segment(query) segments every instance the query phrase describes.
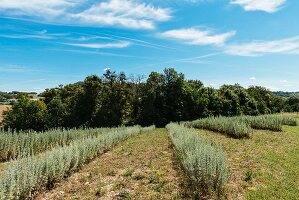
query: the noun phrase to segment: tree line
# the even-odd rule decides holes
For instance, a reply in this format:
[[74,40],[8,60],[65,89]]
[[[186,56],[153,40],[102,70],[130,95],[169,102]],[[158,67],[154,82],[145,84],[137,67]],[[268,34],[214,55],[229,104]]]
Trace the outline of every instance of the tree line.
[[204,86],[202,82],[198,80],[189,80],[185,78],[184,74],[179,73],[172,68],[167,68],[161,73],[153,72],[145,79],[141,76],[132,76],[128,77],[124,72],[117,73],[108,69],[101,77],[94,75],[86,77],[84,81],[54,88],[47,89],[40,95],[44,100],[33,101],[25,95],[20,96],[10,111],[6,112],[3,124],[6,129],[11,128],[17,130],[27,130],[31,129],[39,131],[61,127],[67,128],[80,127],[113,127],[123,125],[131,125],[138,124],[145,126],[154,124],[160,127],[165,126],[168,122],[187,121],[210,116],[221,116],[254,115],[276,113],[284,111],[288,112],[299,111],[299,98],[295,96],[287,98],[274,95],[264,87],[252,86],[247,89],[237,84],[233,85],[224,85],[217,89]]

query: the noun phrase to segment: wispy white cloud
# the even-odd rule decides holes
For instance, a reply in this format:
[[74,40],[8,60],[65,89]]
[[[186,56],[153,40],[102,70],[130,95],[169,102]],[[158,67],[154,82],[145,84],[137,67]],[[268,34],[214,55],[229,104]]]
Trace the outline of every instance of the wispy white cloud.
[[209,64],[213,62],[209,61],[208,61],[204,59],[216,56],[223,54],[223,52],[214,52],[216,53],[212,53],[198,56],[185,58],[176,59],[165,61],[158,63],[153,63],[148,65],[151,66],[162,65],[166,64],[179,62],[186,63],[194,63],[192,64],[201,63]]
[[57,39],[59,37],[64,37],[69,35],[66,33],[54,33],[50,34],[45,30],[41,30],[43,31],[35,31],[28,33],[29,32],[19,33],[12,33],[0,34],[0,38],[20,39],[45,39],[43,40]]
[[103,2],[94,5],[80,13],[72,14],[69,15],[70,18],[77,19],[79,23],[93,25],[118,25],[118,26],[134,28],[153,29],[155,26],[155,22],[160,21],[166,21],[171,18],[169,9],[157,8],[149,4],[139,3],[133,1],[127,0],[111,0],[107,2]]
[[6,12],[6,14],[13,16],[33,16],[46,18],[53,17],[60,15],[62,15],[67,8],[73,7],[79,3],[81,2],[78,0],[46,0],[48,1],[42,0],[0,0],[0,9],[2,12]]
[[247,11],[254,11],[258,10],[267,12],[271,13],[275,12],[281,8],[281,6],[285,4],[286,2],[286,0],[231,0],[231,4],[236,4],[241,6]]
[[288,83],[290,81],[286,80],[279,80],[280,83]]
[[230,38],[236,34],[236,32],[234,31],[227,32],[225,33],[217,34],[212,31],[208,30],[204,30],[193,28],[188,28],[186,29],[179,29],[171,30],[164,32],[160,34],[161,36],[166,38],[171,39],[179,40],[187,44],[192,45],[215,45],[217,46],[222,45]]
[[299,36],[295,36],[297,37],[293,37],[282,39],[283,40],[263,41],[256,41],[245,43],[239,43],[225,46],[225,53],[233,55],[246,56],[258,56],[268,54],[288,54],[299,55]]
[[13,73],[22,73],[37,72],[41,72],[41,70],[35,69],[30,67],[18,65],[1,65],[0,68],[0,72]]
[[112,43],[63,43],[66,45],[80,47],[96,49],[113,48],[124,48],[129,46],[130,44],[129,42],[123,41],[124,42]]
[[137,29],[154,29],[157,22],[166,21],[171,18],[171,10],[167,8],[162,8],[156,7],[150,4],[146,4],[135,0],[107,0],[99,2],[93,1],[90,6],[86,8],[86,5],[91,4],[86,0],[9,0],[0,0],[0,7],[1,15],[17,17],[24,19],[33,19],[44,22],[59,24],[90,26],[114,26]]
[[140,56],[135,55],[123,54],[114,53],[106,52],[101,51],[97,49],[91,49],[85,50],[79,49],[57,48],[48,48],[47,51],[51,51],[64,52],[75,54],[82,54],[97,55],[111,57],[129,58],[133,59],[148,60],[154,60],[153,58]]
[[250,77],[249,80],[256,80],[256,77]]
[[0,34],[0,38],[4,38],[19,39],[51,39],[54,37],[47,35],[39,35],[23,34]]

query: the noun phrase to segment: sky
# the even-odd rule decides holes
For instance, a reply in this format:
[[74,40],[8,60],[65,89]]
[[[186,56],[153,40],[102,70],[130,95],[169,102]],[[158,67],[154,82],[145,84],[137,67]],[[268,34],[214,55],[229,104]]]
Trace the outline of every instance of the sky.
[[0,91],[30,91],[41,92],[45,89],[84,80],[86,76],[94,74],[101,76],[108,67],[118,72],[122,71],[127,74],[146,75],[153,71],[162,72],[164,68],[173,67],[178,71],[184,73],[187,79],[197,79],[202,81],[205,85],[217,88],[224,84],[233,84],[238,83],[245,87],[252,85],[260,85],[274,91],[280,90],[287,91],[299,91],[299,0],[293,0],[46,0],[0,0]]

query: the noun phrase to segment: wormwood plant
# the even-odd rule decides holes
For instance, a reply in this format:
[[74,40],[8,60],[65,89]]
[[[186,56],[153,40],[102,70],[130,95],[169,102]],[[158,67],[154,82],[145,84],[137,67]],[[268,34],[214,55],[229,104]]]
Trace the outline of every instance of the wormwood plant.
[[212,142],[203,138],[198,135],[194,129],[187,128],[181,125],[172,123],[167,125],[167,128],[172,142],[175,148],[175,151],[180,161],[183,168],[190,180],[194,193],[193,195],[198,198],[216,195],[219,197],[222,193],[224,184],[228,181],[229,177],[229,171],[228,167],[227,158],[223,150],[220,148],[212,144]]
[[154,125],[147,127],[142,127],[141,130],[142,132],[146,132],[155,130],[156,126]]
[[7,167],[7,170],[2,173],[0,177],[0,200],[19,199],[24,199],[32,196],[34,192],[39,190],[44,187],[49,187],[54,183],[68,176],[82,167],[87,162],[103,152],[107,149],[124,140],[129,137],[139,134],[141,130],[140,126],[131,127],[118,129],[112,129],[106,133],[98,137],[84,139],[75,141],[68,146],[56,148],[38,155],[14,161]]
[[263,115],[259,116],[247,116],[225,117],[211,117],[183,123],[185,126],[194,128],[210,130],[216,132],[223,133],[232,137],[239,138],[249,138],[254,129],[258,129],[276,131],[282,131],[282,126],[284,125],[297,126],[297,122],[296,118],[290,116],[284,115]]
[[[14,159],[22,158],[30,156],[35,155],[44,151],[49,150],[55,147],[69,145],[72,141],[80,139],[85,139],[90,138],[97,137],[103,133],[112,130],[107,128],[98,128],[94,129],[82,129],[60,130],[53,130],[42,133],[34,132],[21,132],[17,133],[9,132],[0,132],[0,162],[6,161]],[[125,129],[121,127],[115,129],[119,130]]]
[[250,126],[246,123],[242,121],[236,120],[232,118],[226,117],[208,117],[210,118],[206,118],[197,120],[190,122],[185,122],[185,126],[200,129],[205,129],[210,130],[216,132],[223,133],[232,137],[239,138],[248,138],[251,136],[252,130]]

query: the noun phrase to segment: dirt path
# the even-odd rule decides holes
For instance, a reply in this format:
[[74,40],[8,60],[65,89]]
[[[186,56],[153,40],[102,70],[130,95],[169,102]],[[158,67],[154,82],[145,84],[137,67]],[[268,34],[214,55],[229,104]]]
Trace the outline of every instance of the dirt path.
[[68,181],[61,182],[52,190],[39,195],[37,199],[97,199],[183,199],[178,197],[183,193],[181,187],[182,186],[179,169],[174,169],[175,164],[171,150],[169,147],[169,142],[166,129],[156,129],[155,131],[149,132],[130,139],[119,145],[111,151],[103,155],[86,166],[79,172],[70,177]]

